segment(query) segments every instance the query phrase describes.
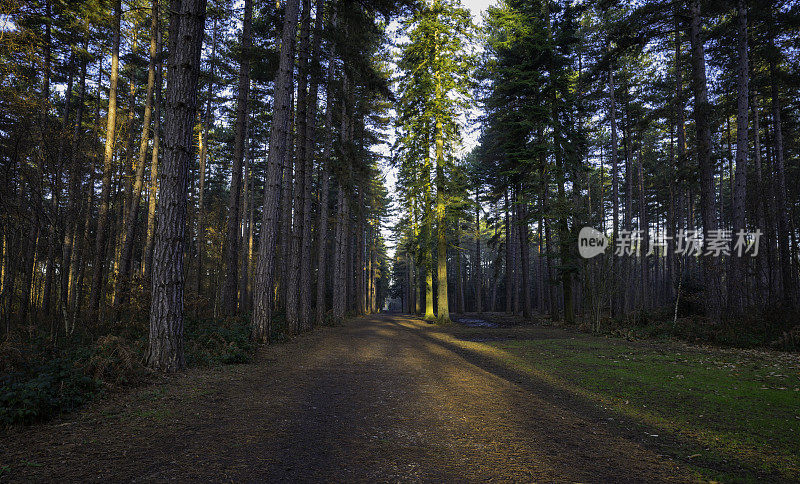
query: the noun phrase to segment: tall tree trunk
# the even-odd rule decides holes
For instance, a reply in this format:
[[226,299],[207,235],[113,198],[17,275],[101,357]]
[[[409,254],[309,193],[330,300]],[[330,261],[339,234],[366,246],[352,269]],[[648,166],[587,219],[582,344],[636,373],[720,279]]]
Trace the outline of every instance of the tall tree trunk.
[[254,270],[254,236],[255,232],[254,223],[255,202],[256,198],[255,185],[255,176],[252,172],[252,159],[251,157],[250,179],[250,193],[248,203],[248,220],[247,224],[248,228],[247,241],[246,270],[246,279],[245,292],[247,296],[245,303],[245,310],[249,312],[252,307],[252,289]]
[[478,314],[482,313],[483,308],[482,303],[483,281],[481,261],[480,220],[481,207],[480,202],[480,185],[476,183],[475,200],[475,242],[476,246],[475,269],[475,287],[476,311]]
[[101,197],[96,236],[91,293],[90,312],[94,314],[98,313],[105,275],[104,269],[106,249],[108,238],[108,222],[111,187],[111,178],[113,166],[116,124],[117,89],[118,79],[120,42],[121,6],[121,0],[115,1],[114,27],[112,45],[112,61],[109,76],[110,82],[103,169]]
[[345,289],[343,282],[344,263],[342,251],[344,227],[345,220],[344,213],[344,205],[346,201],[341,183],[337,182],[337,191],[336,210],[334,234],[334,240],[332,246],[332,262],[333,264],[331,277],[333,298],[332,299],[332,313],[333,318],[338,319],[343,316],[345,309],[344,307]]
[[[748,143],[749,79],[747,33],[747,4],[745,0],[737,0],[737,52],[738,56],[737,69],[737,125],[736,148],[736,167],[735,182],[733,197],[734,201],[733,212],[733,235],[735,240],[739,232],[745,230],[746,224],[745,216],[746,212],[747,162]],[[745,291],[746,283],[744,279],[747,267],[744,258],[737,256],[736,252],[731,250],[731,273],[729,277],[728,293],[730,298],[730,306],[737,312],[741,311],[745,304]]]
[[[61,295],[64,314],[65,331],[69,333],[69,313],[75,310],[71,303],[74,290],[74,285],[77,268],[75,264],[77,260],[75,253],[79,250],[80,242],[78,238],[79,213],[81,205],[80,174],[83,165],[79,153],[83,130],[82,126],[86,88],[87,63],[85,57],[81,62],[81,71],[79,85],[79,96],[75,123],[71,141],[70,156],[70,165],[71,169],[69,191],[69,203],[67,211],[67,226],[72,227],[69,238],[65,235],[63,258],[63,265],[69,265],[62,272],[62,286]],[[84,50],[88,45],[88,39],[84,44]]]
[[[328,62],[328,66],[326,78],[327,86],[326,93],[325,136],[321,161],[322,168],[320,178],[319,210],[317,226],[317,269],[316,306],[315,320],[317,325],[322,325],[324,322],[326,306],[326,290],[328,259],[326,250],[328,234],[330,175],[331,169],[330,162],[333,140],[333,116],[334,102],[332,88],[334,63],[332,57]],[[318,10],[318,15],[322,14]]]
[[242,314],[248,311],[247,303],[248,299],[248,258],[247,241],[249,228],[248,223],[250,215],[252,194],[250,190],[251,185],[250,181],[251,177],[251,150],[252,150],[249,132],[249,122],[246,131],[248,132],[245,151],[243,172],[242,197],[242,204],[240,226],[241,228],[239,262],[240,267],[238,284],[239,304],[239,309]]
[[[153,243],[155,234],[156,214],[156,209],[158,197],[158,167],[160,144],[161,118],[161,103],[162,68],[163,64],[159,62],[156,69],[155,100],[153,136],[153,142],[149,178],[148,209],[146,232],[146,236],[144,245],[142,259],[142,275],[148,278],[151,274],[152,269]],[[159,46],[161,43],[161,34],[159,29],[158,40]]]
[[444,155],[444,131],[441,118],[436,118],[436,250],[437,254],[436,265],[436,275],[438,280],[437,289],[437,307],[436,316],[440,323],[450,323],[450,310],[448,306],[447,285],[447,239],[445,223],[445,198]]
[[214,87],[217,40],[217,18],[216,15],[213,22],[212,43],[206,99],[206,105],[202,131],[200,136],[199,165],[197,224],[197,276],[195,280],[194,294],[200,296],[203,286],[204,264],[204,255],[206,247],[205,239],[206,231],[205,204],[205,183],[208,155],[209,133],[212,120],[211,116],[214,103]]
[[[134,81],[133,69],[128,69],[130,77],[126,120],[123,130],[126,139],[125,150],[125,159],[120,168],[118,199],[121,199],[121,203],[112,203],[116,208],[117,212],[112,219],[115,234],[113,240],[114,248],[112,279],[111,304],[115,312],[119,302],[118,297],[122,291],[122,274],[121,263],[124,239],[128,228],[128,216],[132,202],[133,185],[135,176],[134,145],[134,115],[136,104],[137,85]],[[136,52],[138,48],[138,34],[134,34],[132,39],[131,52]]]
[[289,265],[286,275],[286,310],[287,326],[290,334],[297,334],[300,330],[300,286],[301,254],[304,216],[303,212],[304,206],[303,196],[307,165],[306,141],[308,86],[308,71],[310,47],[310,29],[311,15],[310,10],[311,4],[310,0],[301,0],[302,8],[298,49],[298,76],[295,148],[295,173],[291,203],[294,208],[293,223],[289,231],[288,260]]
[[366,300],[365,287],[365,266],[364,262],[365,254],[365,227],[366,225],[364,212],[365,202],[363,189],[360,186],[358,198],[359,209],[356,214],[356,219],[354,224],[354,231],[355,237],[350,241],[353,245],[354,261],[353,259],[354,282],[355,286],[354,288],[355,310],[357,314],[363,314],[366,310],[365,304]]
[[508,194],[508,189],[504,191],[505,203],[505,231],[506,235],[505,240],[505,283],[506,287],[505,302],[505,312],[511,314],[513,308],[512,304],[513,280],[514,265],[513,264],[513,242],[512,225],[510,222],[510,206]]
[[307,99],[307,115],[305,141],[305,166],[303,188],[303,228],[301,248],[300,285],[300,311],[301,331],[311,330],[312,324],[311,295],[312,287],[312,191],[317,125],[317,111],[320,80],[320,65],[319,58],[324,15],[324,0],[316,0],[316,15],[310,57],[311,67],[309,73],[310,84]]
[[228,206],[228,212],[225,251],[225,279],[223,287],[222,300],[223,312],[227,315],[236,315],[237,307],[238,267],[239,254],[241,189],[243,156],[244,157],[250,81],[250,58],[252,15],[253,5],[252,0],[245,0],[240,62],[239,69],[236,120],[233,161]]
[[[569,267],[570,257],[569,232],[567,215],[563,214],[559,217],[558,224],[559,252],[560,262],[562,266],[561,275],[563,298],[564,321],[569,324],[574,323],[574,309],[572,272]],[[557,174],[557,187],[558,199],[562,201],[566,200],[566,172],[563,158],[564,154],[561,145],[561,135],[560,130],[556,128],[553,134],[555,149],[555,154]],[[554,98],[552,111],[555,127],[559,125],[559,115]]]
[[[754,144],[754,161],[755,177],[754,181],[755,185],[754,190],[750,190],[751,196],[755,200],[757,228],[767,230],[767,224],[765,214],[765,209],[763,183],[761,147],[760,122],[758,99],[754,96],[752,103],[752,107],[754,124],[753,128]],[[765,245],[766,259],[761,253],[757,256],[755,264],[757,275],[759,301],[769,301],[769,269],[771,265],[772,244],[771,239],[766,239],[770,242]]]
[[[616,115],[615,88],[614,79],[614,66],[609,68],[608,78],[609,90],[609,111],[611,127],[611,142],[610,153],[612,173],[612,240],[617,243],[619,235],[619,185],[618,162],[618,141]],[[623,309],[622,301],[617,291],[612,290],[612,297],[611,306],[612,316],[619,316]],[[619,280],[617,257],[611,256],[612,270],[612,275],[614,283]]]
[[461,243],[461,223],[460,218],[456,214],[456,242],[455,246],[456,266],[456,288],[457,294],[456,298],[457,310],[458,314],[464,314],[465,310],[464,291],[464,287],[462,270]]
[[[675,91],[674,104],[676,123],[676,165],[677,179],[675,199],[675,221],[673,229],[673,237],[669,242],[668,251],[674,255],[675,249],[675,238],[677,231],[688,225],[689,215],[689,210],[685,210],[691,201],[691,197],[687,197],[686,190],[683,185],[686,181],[685,171],[686,159],[685,113],[683,99],[683,82],[682,43],[680,34],[681,30],[679,16],[675,14]],[[672,278],[672,285],[677,288],[685,270],[686,259],[684,255],[677,261],[679,266],[676,270],[677,274]]]
[[510,243],[513,250],[512,264],[513,270],[513,283],[512,298],[513,314],[519,315],[521,311],[520,304],[520,297],[521,291],[520,284],[522,268],[520,263],[519,224],[519,218],[517,198],[518,186],[511,189],[511,239]]
[[147,361],[148,367],[167,372],[179,371],[186,368],[183,349],[184,283],[183,257],[185,245],[186,215],[186,204],[188,193],[188,170],[192,143],[193,127],[197,106],[197,88],[204,31],[206,0],[172,0],[170,7],[170,44],[168,64],[168,86],[166,102],[164,163],[160,174],[160,191],[157,227],[153,259],[149,343]]
[[[706,75],[704,45],[701,36],[701,29],[700,6],[699,0],[690,0],[690,39],[692,47],[692,81],[695,99],[695,107],[694,112],[696,127],[697,148],[698,162],[700,171],[701,203],[701,215],[703,223],[703,240],[709,240],[717,227],[717,222],[715,210],[714,167],[711,158],[711,131],[709,121],[711,107],[707,97]],[[702,257],[704,284],[709,294],[706,299],[707,315],[712,318],[719,319],[720,298],[718,265],[716,260],[711,256]]]
[[520,203],[519,207],[518,226],[518,231],[519,237],[521,274],[522,312],[523,316],[526,320],[530,320],[532,316],[532,309],[530,283],[530,261],[529,240],[526,203]]
[[[295,123],[295,111],[291,109],[289,115],[285,144],[289,153],[284,160],[282,171],[279,224],[280,228],[279,245],[278,253],[280,257],[280,272],[276,274],[276,280],[274,284],[278,289],[274,306],[286,308],[287,280],[290,267],[290,246],[292,226],[293,190],[293,169],[294,165],[293,154]],[[293,108],[294,104],[294,90],[291,94],[289,105]]]
[[[645,193],[643,164],[642,160],[643,154],[642,142],[640,141],[637,159],[638,202],[639,216],[639,228],[641,235],[641,242],[642,248],[639,252],[640,256],[640,268],[641,306],[644,310],[649,307],[649,298],[650,286],[647,257],[646,252],[648,247],[649,231],[647,208]],[[655,253],[654,257],[659,257]]]
[[[431,173],[430,169],[431,165],[429,150],[426,149],[423,163],[422,176],[423,195],[422,208],[423,212],[422,221],[422,256],[424,263],[424,273],[422,283],[425,290],[425,312],[424,319],[427,321],[434,321],[436,317],[434,310],[433,281],[433,255],[431,247],[433,241],[434,219],[438,216],[434,211],[433,201],[431,199]],[[425,128],[426,133],[424,146],[430,146],[430,137],[427,125]]]
[[[145,106],[138,156],[136,163],[135,176],[129,209],[126,215],[125,231],[122,246],[121,260],[120,264],[122,281],[115,280],[115,291],[120,290],[122,284],[126,284],[131,275],[132,265],[133,245],[136,229],[143,186],[143,182],[150,131],[155,83],[157,58],[160,53],[159,14],[159,0],[153,0],[151,12],[151,35],[149,51],[150,57],[148,68],[148,77]],[[124,290],[126,295],[121,302],[125,303],[128,299],[128,291]],[[120,300],[116,296],[114,300]]]
[[[623,81],[623,86],[624,102],[622,106],[622,118],[623,146],[625,173],[624,228],[631,236],[633,227],[632,222],[633,210],[632,206],[633,188],[633,171],[631,157],[632,157],[630,115],[630,94],[627,81]],[[622,277],[623,285],[622,289],[623,297],[623,311],[630,311],[633,306],[635,284],[633,278],[634,262],[631,257],[627,256],[622,259],[623,271]]]
[[781,114],[780,89],[778,83],[777,70],[774,59],[770,58],[770,78],[773,116],[775,175],[777,185],[775,189],[775,197],[778,234],[778,246],[780,258],[780,273],[783,291],[782,303],[788,307],[793,307],[795,295],[794,279],[792,275],[793,266],[790,253],[790,228],[786,198],[786,184],[784,154],[784,146],[782,129]]
[[259,258],[256,274],[253,320],[253,339],[259,342],[269,342],[272,316],[273,285],[275,262],[274,254],[276,245],[280,189],[280,177],[287,153],[286,141],[289,124],[293,86],[294,41],[297,30],[299,7],[299,0],[286,0],[278,71],[276,77],[275,86],[273,122],[270,135],[266,184],[259,247]]

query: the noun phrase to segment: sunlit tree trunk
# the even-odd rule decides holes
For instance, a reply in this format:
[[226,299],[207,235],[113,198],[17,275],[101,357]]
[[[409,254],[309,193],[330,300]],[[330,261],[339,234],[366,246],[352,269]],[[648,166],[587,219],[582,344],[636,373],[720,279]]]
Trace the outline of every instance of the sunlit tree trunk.
[[[162,63],[159,63],[156,70],[155,91],[156,99],[154,113],[153,141],[152,146],[150,169],[149,178],[148,209],[146,229],[146,234],[142,258],[142,275],[146,277],[150,276],[152,268],[153,244],[155,233],[158,181],[158,167],[160,144],[161,118],[160,110],[161,106]],[[161,35],[159,30],[158,43],[161,44]]]
[[[157,57],[160,51],[159,20],[159,0],[153,0],[151,14],[151,37],[149,50],[150,58],[148,68],[148,78],[141,136],[129,209],[126,215],[125,231],[123,238],[120,268],[121,280],[115,280],[115,292],[119,291],[131,276],[133,247],[143,186],[143,181],[146,163],[146,158],[150,131],[154,94]],[[122,302],[127,302],[127,297]],[[125,289],[125,294],[129,293]],[[118,300],[119,295],[114,300]]]
[[110,82],[103,169],[102,174],[102,185],[94,254],[93,273],[91,291],[90,312],[94,314],[98,313],[105,275],[104,272],[105,260],[108,238],[108,223],[115,141],[117,92],[120,44],[121,0],[116,0],[115,7],[112,47],[112,59],[109,77]]

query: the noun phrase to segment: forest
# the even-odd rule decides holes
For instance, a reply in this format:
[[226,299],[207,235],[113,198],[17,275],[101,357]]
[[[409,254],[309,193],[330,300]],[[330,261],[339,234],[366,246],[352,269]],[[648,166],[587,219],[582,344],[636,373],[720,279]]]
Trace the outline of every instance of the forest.
[[[798,194],[792,179],[798,175],[798,5],[791,2],[641,2],[505,2],[489,7],[479,29],[459,3],[442,1],[406,20],[398,55],[396,141],[392,158],[398,170],[397,194],[402,211],[392,278],[392,293],[403,300],[405,311],[446,322],[450,313],[506,312],[528,319],[542,317],[591,330],[656,325],[660,331],[711,342],[740,345],[772,345],[793,350],[798,342]],[[579,247],[583,227],[593,227],[609,247],[599,258],[582,257]],[[479,127],[476,146],[465,152],[462,141]]]
[[251,339],[261,343],[355,313],[375,312],[387,289],[385,246],[379,228],[390,202],[371,146],[381,141],[390,97],[387,62],[378,52],[385,39],[380,24],[402,6],[391,4],[356,9],[352,3],[296,2],[282,5],[222,2],[61,2],[24,2],[7,17],[3,46],[3,90],[2,319],[5,339],[20,333],[39,333],[54,341],[67,339],[76,332],[136,324],[150,320],[147,365],[165,371],[183,370],[183,318],[221,318],[252,315]]
[[[545,327],[596,336],[655,339],[790,353],[800,348],[800,5],[790,0],[645,0],[634,2],[567,0],[499,0],[487,6],[455,0],[11,0],[0,4],[0,425],[40,422],[77,408],[93,397],[194,368],[263,361],[257,355],[308,341],[346,345],[342,335],[372,321],[376,335],[403,325],[434,336],[477,322],[526,332]],[[760,476],[799,476],[799,468],[753,472]],[[378,314],[390,310],[406,314],[402,320]],[[787,444],[795,464],[800,451]]]

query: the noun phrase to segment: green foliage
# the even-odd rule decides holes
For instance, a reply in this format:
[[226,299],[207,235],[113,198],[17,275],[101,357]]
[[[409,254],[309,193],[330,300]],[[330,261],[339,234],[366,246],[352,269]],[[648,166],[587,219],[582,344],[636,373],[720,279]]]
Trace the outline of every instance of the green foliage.
[[455,163],[456,155],[461,143],[461,119],[472,106],[473,73],[476,62],[473,43],[476,31],[469,12],[456,0],[434,0],[420,3],[410,16],[403,21],[402,32],[409,39],[402,43],[397,54],[398,75],[396,79],[398,95],[396,126],[397,138],[394,148],[393,163],[398,169],[397,187],[405,215],[403,220],[397,227],[401,240],[401,250],[417,261],[421,269],[426,272],[432,270],[431,244],[433,240],[435,220],[441,231],[446,220],[452,219],[452,212],[463,203],[464,184],[460,169]]
[[74,409],[93,397],[101,390],[99,381],[87,375],[76,362],[61,358],[57,358],[28,366],[22,370],[0,375],[0,424],[32,423],[45,420],[60,413]]
[[[47,337],[36,335],[0,344],[0,425],[37,423],[75,409],[105,391],[146,383],[149,373],[143,364],[147,343],[147,326],[134,318],[117,324],[78,331],[68,339],[55,346]],[[220,320],[188,318],[185,323],[185,342],[187,363],[191,367],[203,367],[250,362],[256,347],[250,340],[250,321],[241,317]],[[276,327],[275,341],[280,339],[280,327]]]

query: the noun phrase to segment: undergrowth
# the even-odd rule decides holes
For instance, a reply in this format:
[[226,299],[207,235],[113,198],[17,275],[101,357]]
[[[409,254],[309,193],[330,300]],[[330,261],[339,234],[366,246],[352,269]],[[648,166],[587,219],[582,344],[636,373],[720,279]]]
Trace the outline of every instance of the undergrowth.
[[[86,402],[104,393],[142,384],[148,381],[151,373],[144,367],[144,356],[147,345],[147,321],[126,315],[131,313],[124,313],[113,323],[82,327],[69,336],[52,340],[46,332],[36,333],[19,331],[0,344],[0,427],[16,424],[29,424],[45,421],[63,413],[76,409]],[[184,334],[187,366],[202,367],[250,362],[256,346],[250,341],[250,324],[246,318],[233,318],[219,319],[186,317]]]
[[629,339],[642,338],[673,338],[692,343],[743,348],[766,348],[784,351],[800,351],[800,313],[779,309],[770,309],[760,312],[750,312],[734,317],[723,315],[718,320],[696,315],[681,315],[673,320],[672,308],[635,311],[623,319],[605,319],[600,325],[584,323],[580,328]]

